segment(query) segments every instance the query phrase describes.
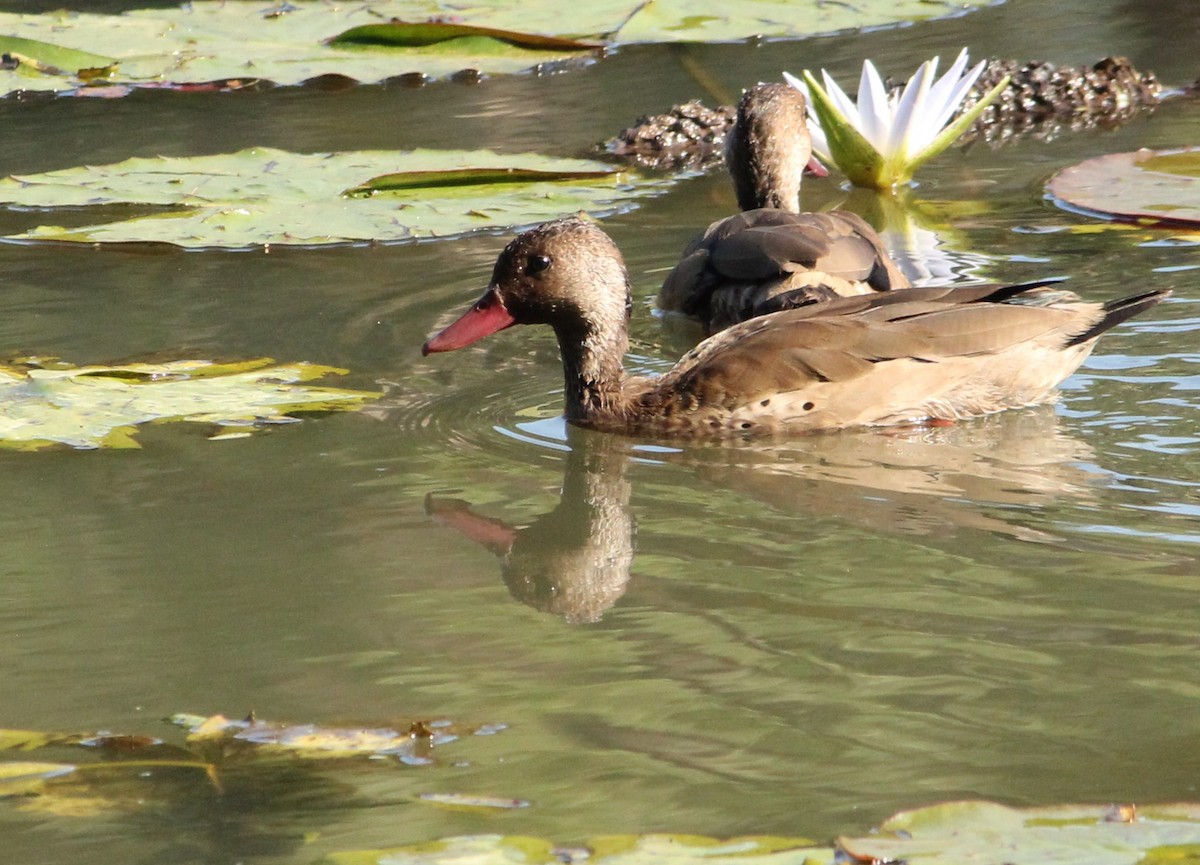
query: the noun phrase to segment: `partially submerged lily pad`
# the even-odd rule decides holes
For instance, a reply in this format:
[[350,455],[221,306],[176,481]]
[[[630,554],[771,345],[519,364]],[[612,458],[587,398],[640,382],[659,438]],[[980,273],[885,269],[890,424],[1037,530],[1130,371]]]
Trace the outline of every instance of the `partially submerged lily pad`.
[[255,718],[231,719],[221,715],[203,717],[181,714],[169,719],[172,723],[189,729],[188,742],[192,747],[207,748],[215,745],[224,749],[241,749],[252,748],[260,752],[280,752],[315,758],[338,758],[372,756],[396,756],[403,762],[428,763],[426,755],[432,747],[446,744],[459,738],[458,730],[451,723],[416,721],[402,727],[347,728],[263,721]]
[[322,859],[323,865],[443,865],[470,860],[474,865],[496,865],[548,863],[603,863],[607,865],[652,865],[703,862],[707,865],[831,865],[835,862],[903,862],[912,865],[1137,865],[1155,862],[1193,863],[1200,860],[1200,804],[1174,804],[1136,809],[1131,806],[1055,806],[1019,810],[988,802],[953,802],[901,813],[884,823],[879,832],[860,838],[840,838],[836,848],[814,846],[806,839],[768,836],[725,839],[680,835],[606,836],[568,847],[541,838],[493,835],[457,836],[405,847],[339,852]]
[[[795,38],[938,17],[989,4],[993,0],[965,0],[943,5],[921,0],[861,0],[855,3],[800,3],[793,0],[747,0],[733,5],[721,0],[601,0],[573,6],[566,17],[558,0],[477,0],[448,19],[445,4],[434,0],[370,0],[337,6],[315,0],[294,0],[281,4],[228,3],[221,0],[195,0],[175,8],[133,10],[116,16],[59,11],[36,14],[0,13],[0,32],[62,51],[84,52],[113,61],[104,77],[109,82],[139,86],[159,86],[255,78],[289,86],[331,74],[370,84],[408,74],[440,79],[469,68],[487,74],[514,73],[561,61],[584,60],[597,56],[594,43],[731,41],[757,37]],[[25,90],[71,91],[86,83],[77,62],[48,63],[46,69],[27,64],[0,71],[0,95]]]
[[322,865],[446,865],[457,862],[470,862],[474,865],[554,865],[560,863],[603,862],[609,865],[667,865],[704,862],[708,865],[738,865],[743,862],[764,865],[832,865],[833,849],[813,846],[809,839],[766,836],[751,836],[727,839],[677,834],[606,836],[591,839],[582,846],[562,846],[546,839],[524,836],[492,835],[451,837],[421,844],[386,849],[337,852],[320,861]]
[[1157,151],[1146,149],[1097,157],[1062,170],[1049,182],[1049,192],[1059,204],[1120,220],[1175,226],[1200,227],[1200,147],[1182,149]]
[[1061,865],[1125,865],[1152,862],[1195,862],[1200,854],[1200,804],[1172,804],[1144,808],[1070,805],[1025,809],[1015,809],[988,802],[970,801],[950,803],[897,814],[883,824],[878,833],[860,838],[839,838],[838,848],[853,861],[904,861],[912,865],[1036,865],[1052,862]]
[[136,158],[110,165],[80,167],[0,179],[0,203],[35,208],[82,208],[112,204],[159,205],[173,208],[166,212],[74,228],[44,225],[9,239],[92,243],[157,242],[192,248],[244,248],[267,245],[315,245],[454,236],[481,229],[494,230],[532,224],[584,209],[600,215],[629,207],[634,199],[664,191],[669,181],[642,179],[597,161],[484,151],[359,151],[300,155],[272,148],[254,148],[234,153],[204,156]]
[[0,759],[0,800],[13,798],[15,807],[53,817],[88,817],[104,814],[136,813],[143,816],[151,809],[177,809],[201,795],[246,796],[248,790],[258,791],[248,799],[264,802],[269,789],[272,801],[286,801],[285,787],[301,786],[308,805],[317,791],[344,804],[347,789],[334,770],[348,758],[359,758],[358,767],[433,763],[433,750],[466,735],[497,732],[499,725],[465,727],[446,720],[408,722],[388,727],[336,727],[275,723],[249,718],[243,720],[182,714],[167,720],[190,731],[184,743],[177,744],[150,736],[103,733],[56,733],[0,729],[0,749],[46,752],[46,759]]
[[295,421],[295,413],[353,410],[378,397],[378,393],[296,384],[332,374],[345,374],[345,370],[305,363],[277,364],[267,358],[234,364],[218,364],[207,361],[179,361],[156,364],[47,368],[32,362],[0,367],[0,448],[34,450],[57,444],[83,449],[107,447],[136,448],[135,427],[139,424],[180,420],[249,428],[262,424]]

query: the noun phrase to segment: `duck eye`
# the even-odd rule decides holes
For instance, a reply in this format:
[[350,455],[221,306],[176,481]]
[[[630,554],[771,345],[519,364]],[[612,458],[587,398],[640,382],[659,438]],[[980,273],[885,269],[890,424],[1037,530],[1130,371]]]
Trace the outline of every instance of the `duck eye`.
[[551,259],[543,255],[530,255],[526,264],[526,271],[528,275],[535,276],[545,271],[551,265]]

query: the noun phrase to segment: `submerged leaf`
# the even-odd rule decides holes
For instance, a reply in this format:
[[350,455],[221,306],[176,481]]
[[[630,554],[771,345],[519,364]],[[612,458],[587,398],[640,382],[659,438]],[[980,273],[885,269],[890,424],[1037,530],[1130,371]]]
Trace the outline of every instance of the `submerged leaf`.
[[1059,203],[1124,220],[1190,227],[1200,226],[1200,146],[1175,150],[1156,151],[1147,149],[1092,158],[1062,170],[1049,182],[1049,191]]
[[395,756],[408,763],[416,755],[416,762],[428,762],[419,754],[433,746],[446,744],[458,738],[456,727],[446,722],[429,723],[417,721],[405,728],[356,728],[326,727],[309,724],[296,725],[264,721],[253,718],[234,720],[221,715],[205,718],[189,715],[176,715],[169,719],[173,723],[190,729],[188,741],[192,745],[250,747],[263,752],[288,752],[306,757],[333,758],[372,756]]
[[0,798],[21,795],[26,795],[40,791],[47,780],[70,774],[76,770],[76,766],[69,764],[42,762],[0,762]]
[[76,228],[43,225],[11,239],[67,242],[162,242],[187,247],[245,248],[260,245],[315,245],[447,236],[533,224],[583,209],[600,214],[626,208],[636,198],[664,191],[669,181],[642,179],[594,161],[486,151],[357,151],[326,154],[297,154],[269,148],[253,148],[235,153],[205,156],[136,158],[112,165],[88,166],[0,179],[0,203],[39,208],[134,204],[171,206],[168,212]]
[[452,810],[463,811],[474,813],[483,813],[528,808],[531,803],[526,800],[514,798],[506,798],[456,793],[423,793],[418,796],[419,801],[425,802]]
[[0,367],[0,447],[32,450],[58,443],[81,449],[106,447],[137,447],[132,430],[138,424],[181,420],[226,425],[251,425],[286,422],[299,412],[353,410],[379,395],[374,393],[294,384],[346,370],[303,363],[276,366],[268,358],[235,365],[222,365],[204,361],[181,361],[158,364],[128,364],[123,366],[47,369],[32,365]]
[[61,737],[57,735],[39,731],[12,729],[0,729],[0,750],[35,750],[56,742]]

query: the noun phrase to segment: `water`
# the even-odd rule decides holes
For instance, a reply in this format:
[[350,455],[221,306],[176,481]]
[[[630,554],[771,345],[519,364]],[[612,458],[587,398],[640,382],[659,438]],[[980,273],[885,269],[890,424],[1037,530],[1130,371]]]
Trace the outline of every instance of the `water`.
[[[975,206],[955,213],[952,245],[989,279],[1020,280],[1058,273],[1089,298],[1174,286],[1172,302],[1106,336],[1085,368],[1065,384],[1061,405],[933,431],[845,434],[769,446],[660,448],[565,430],[559,421],[559,362],[547,333],[517,329],[458,354],[421,359],[420,342],[482,289],[503,237],[324,251],[205,253],[0,246],[0,347],[85,364],[144,355],[307,360],[350,368],[343,385],[388,390],[371,413],[321,417],[226,443],[174,424],[141,432],[142,451],[0,453],[0,519],[8,542],[0,569],[0,726],[176,736],[160,718],[179,711],[362,725],[415,716],[506,727],[437,749],[430,765],[254,766],[230,770],[220,793],[184,770],[146,777],[141,804],[107,816],[73,817],[26,810],[33,800],[0,801],[0,832],[14,862],[309,862],[332,850],[398,845],[460,833],[542,834],[566,843],[609,832],[798,833],[821,839],[865,830],[899,808],[976,796],[1009,803],[1195,800],[1200,717],[1196,603],[1200,503],[1197,240],[1148,229],[1072,233],[1087,222],[1044,201],[1042,183],[1058,168],[1095,154],[1196,141],[1200,107],[1179,99],[1126,127],[944,156],[921,173],[916,198]],[[755,47],[629,48],[582,72],[405,89],[210,95],[138,94],[123,100],[0,101],[7,173],[150,155],[224,151],[259,144],[305,150],[472,145],[576,155],[645,112],[702,94],[679,62],[683,50],[725,89],[817,64],[850,81],[864,55],[897,74],[936,52],[1089,62],[1119,52],[1173,85],[1193,79],[1200,36],[1190,3],[1060,2],[1013,1],[975,14],[917,27]],[[688,340],[651,314],[648,299],[692,232],[735,206],[724,178],[698,177],[605,224],[624,249],[635,283],[634,366],[663,369]],[[492,815],[438,808],[416,798],[426,792],[527,798],[531,807]],[[814,208],[844,195],[831,184],[811,184],[805,199]],[[0,213],[6,229],[28,217]]]

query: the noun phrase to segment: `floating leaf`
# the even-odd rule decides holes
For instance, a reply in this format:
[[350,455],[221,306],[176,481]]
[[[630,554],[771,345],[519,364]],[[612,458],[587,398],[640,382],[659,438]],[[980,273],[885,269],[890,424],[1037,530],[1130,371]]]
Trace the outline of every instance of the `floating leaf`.
[[41,762],[1,762],[0,767],[0,798],[28,794],[38,792],[48,780],[70,774],[76,770],[76,766],[68,764]]
[[31,364],[0,367],[0,447],[35,449],[58,443],[77,448],[135,447],[134,426],[145,423],[181,420],[227,425],[240,425],[287,422],[298,412],[351,410],[378,396],[374,393],[294,384],[332,374],[343,374],[345,370],[303,363],[276,366],[269,358],[234,364],[216,364],[206,361],[180,361],[157,364],[48,369]]
[[1059,172],[1049,183],[1049,192],[1061,204],[1123,220],[1192,227],[1200,225],[1200,147],[1176,150],[1156,151],[1148,149],[1108,155],[1087,160]]
[[609,865],[667,865],[704,862],[708,865],[831,865],[834,852],[828,848],[815,848],[808,839],[765,836],[718,839],[701,836],[660,834],[640,836],[608,836],[592,839],[582,847],[561,847],[547,840],[533,837],[492,835],[458,836],[410,846],[378,850],[347,851],[330,854],[321,865],[444,865],[455,862],[471,862],[475,865],[538,865],[542,863],[605,863]]
[[[354,728],[326,727],[309,724],[296,725],[263,721],[253,718],[234,720],[221,715],[206,718],[188,715],[176,715],[168,720],[191,731],[187,741],[194,745],[248,747],[267,752],[288,752],[309,757],[332,758],[371,756],[399,756],[403,761],[433,746],[446,744],[458,738],[456,728],[447,722],[428,723],[419,720],[404,728]],[[422,756],[417,762],[426,762]]]
[[1166,805],[1136,810],[1097,806],[1058,806],[1019,810],[988,802],[966,801],[949,803],[897,814],[882,825],[879,833],[861,838],[839,838],[838,846],[855,861],[905,861],[912,865],[960,865],[966,861],[978,865],[1041,865],[1050,861],[1062,865],[1129,865],[1158,861],[1193,862],[1200,842],[1200,806],[1193,804]]
[[888,820],[877,833],[860,838],[839,838],[838,849],[815,847],[806,838],[752,837],[725,839],[680,835],[611,836],[592,839],[577,847],[562,847],[542,838],[493,835],[461,836],[397,848],[338,852],[321,861],[326,865],[443,865],[469,861],[476,865],[507,865],[511,863],[582,863],[612,865],[665,865],[703,862],[707,865],[830,865],[835,862],[903,862],[913,865],[1047,865],[1148,865],[1152,863],[1192,863],[1200,861],[1200,804],[1174,804],[1135,809],[1131,806],[1056,806],[1018,810],[987,802],[954,802],[901,813]]
[[[925,0],[859,0],[853,3],[816,2],[798,3],[793,0],[740,0],[736,4],[723,0],[654,0],[654,2],[579,4],[572,8],[572,27],[577,32],[605,34],[614,42],[712,42],[741,40],[756,37],[781,38],[800,38],[868,27],[879,27],[906,21],[927,20],[986,5],[986,0],[970,0],[940,7]],[[574,17],[577,6],[597,6],[624,13],[619,19],[622,23],[614,30],[604,26],[583,27]],[[523,3],[512,7],[520,13],[529,7]]]
[[[118,64],[113,83],[157,86],[256,78],[290,86],[330,74],[370,84],[410,73],[439,79],[469,68],[490,74],[522,72],[546,63],[593,57],[592,39],[601,38],[611,43],[732,41],[756,37],[796,38],[960,13],[963,8],[988,6],[994,0],[966,0],[944,5],[921,0],[861,0],[855,3],[797,3],[792,0],[746,0],[732,5],[724,0],[600,0],[572,6],[567,16],[558,0],[476,0],[460,12],[461,20],[444,21],[446,5],[436,0],[375,0],[337,5],[311,0],[295,0],[277,5],[197,0],[173,8],[132,10],[116,16],[59,11],[40,14],[0,13],[0,33],[113,59]],[[0,94],[26,90],[72,90],[82,82],[60,75],[29,75],[0,70]],[[354,45],[360,35],[374,39],[387,32],[389,20],[420,23],[401,37],[407,48]]]
[[12,239],[78,242],[159,242],[194,248],[207,247],[242,248],[260,245],[314,245],[456,235],[479,229],[494,230],[535,223],[585,209],[600,214],[628,207],[633,199],[665,190],[667,181],[649,181],[613,171],[612,167],[596,161],[480,151],[363,151],[326,154],[296,154],[269,148],[254,148],[230,154],[173,158],[136,158],[106,166],[85,166],[0,180],[0,203],[39,208],[132,204],[171,206],[168,212],[76,228],[41,226]]

